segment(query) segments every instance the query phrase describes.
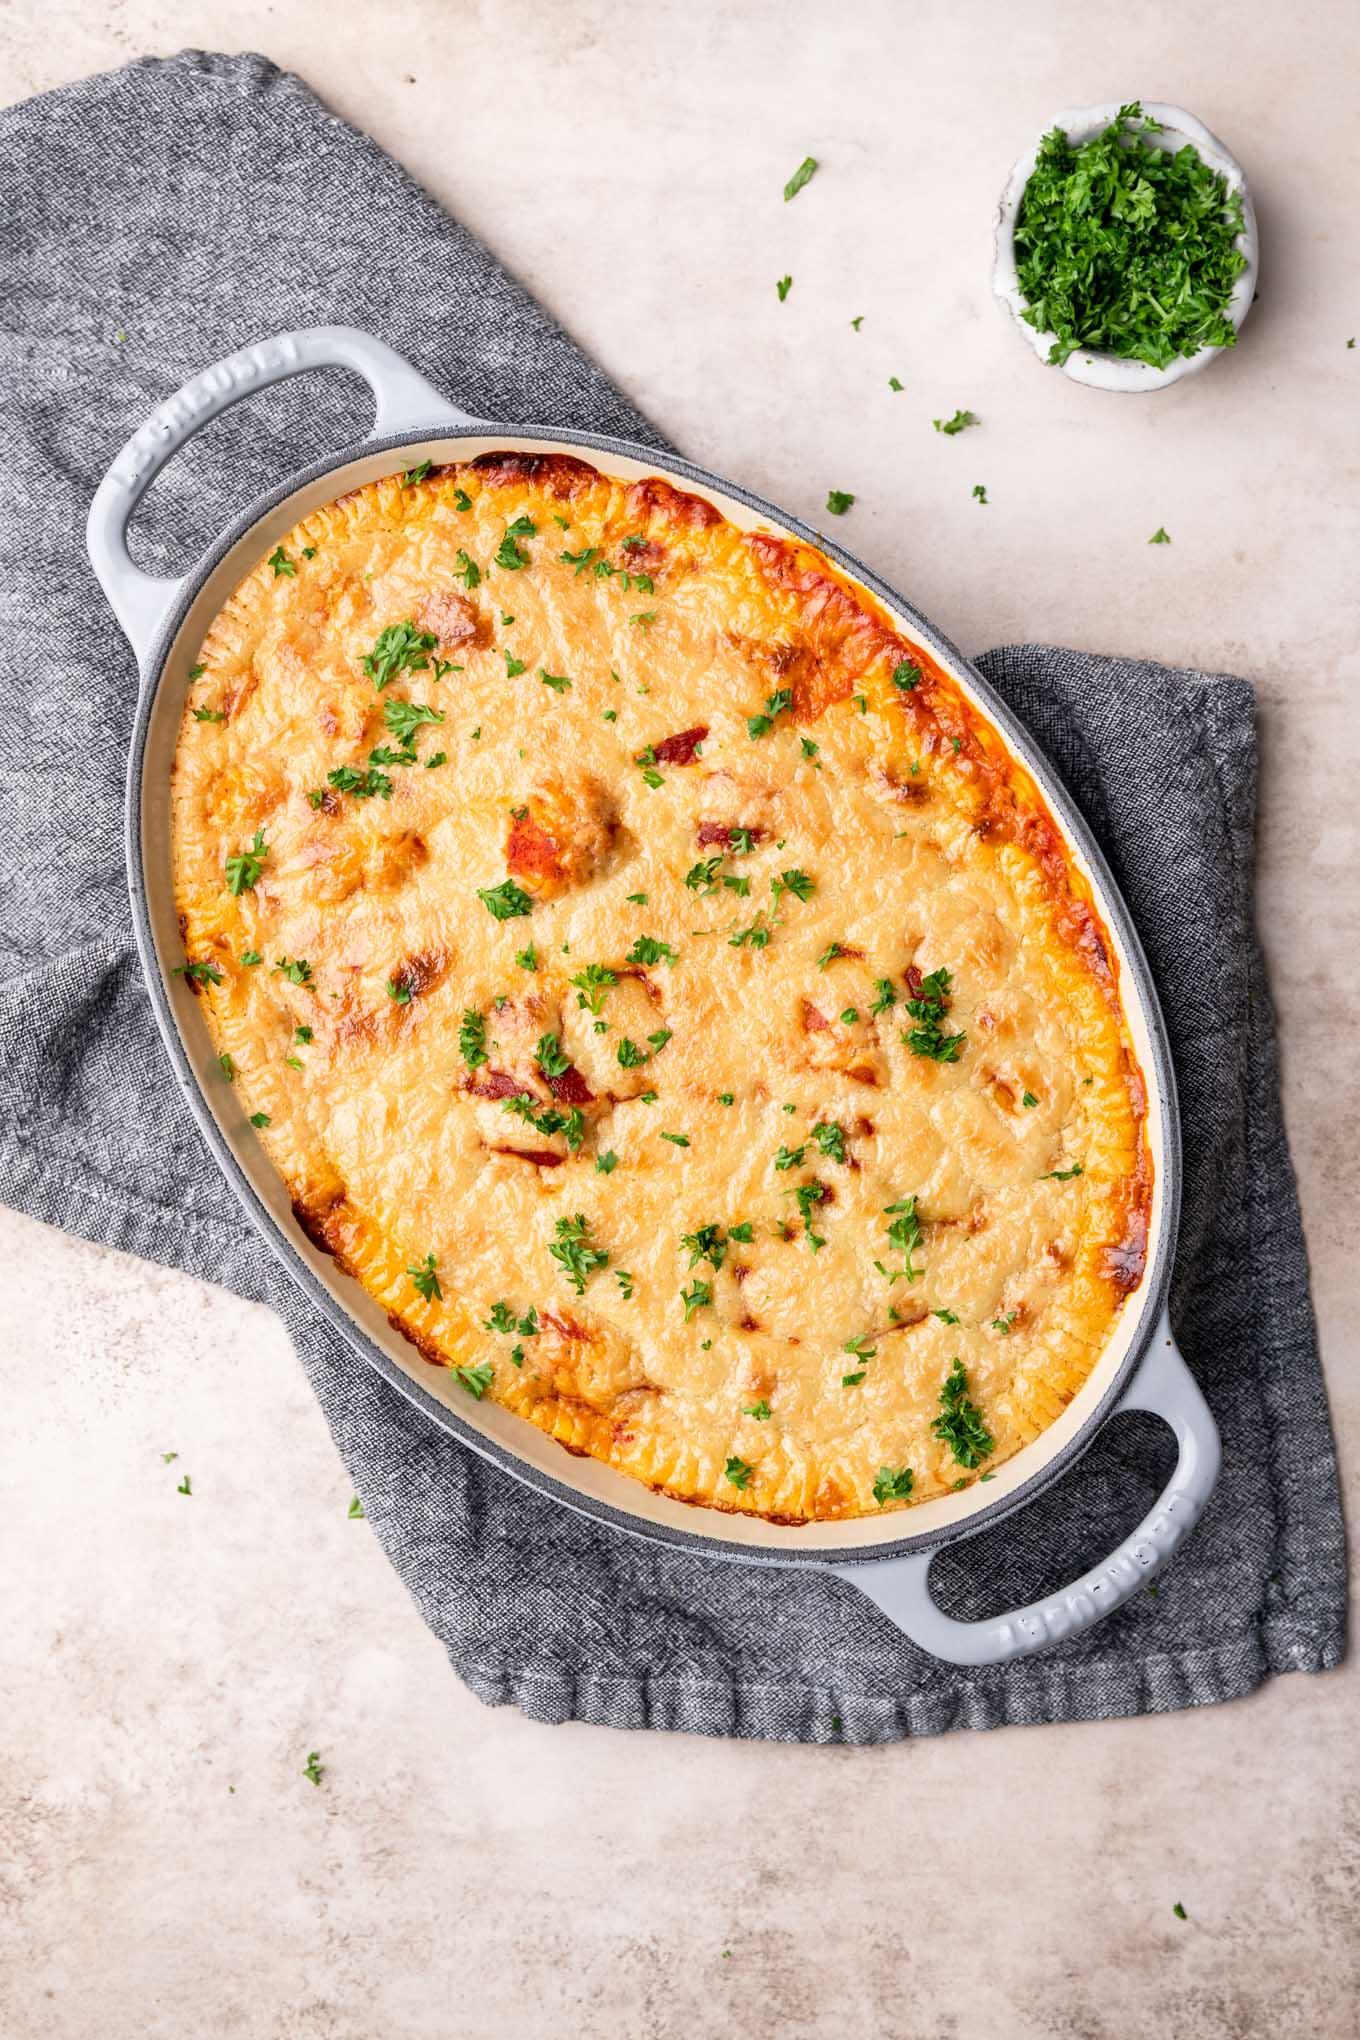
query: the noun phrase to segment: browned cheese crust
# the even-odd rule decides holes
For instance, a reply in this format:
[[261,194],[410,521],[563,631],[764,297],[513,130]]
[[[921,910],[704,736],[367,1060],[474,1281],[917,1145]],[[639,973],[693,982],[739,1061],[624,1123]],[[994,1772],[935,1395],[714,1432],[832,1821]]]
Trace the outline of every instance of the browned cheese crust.
[[796,1522],[879,1514],[985,1476],[1049,1425],[1087,1379],[1143,1266],[1152,1189],[1143,1085],[1121,1004],[1116,960],[1087,886],[1033,782],[953,681],[811,545],[734,525],[664,480],[616,481],[576,458],[506,453],[368,486],[310,515],[245,577],[206,634],[186,706],[173,779],[175,875],[185,953],[216,1047],[306,1227],[429,1360],[579,1452],[684,1500]]

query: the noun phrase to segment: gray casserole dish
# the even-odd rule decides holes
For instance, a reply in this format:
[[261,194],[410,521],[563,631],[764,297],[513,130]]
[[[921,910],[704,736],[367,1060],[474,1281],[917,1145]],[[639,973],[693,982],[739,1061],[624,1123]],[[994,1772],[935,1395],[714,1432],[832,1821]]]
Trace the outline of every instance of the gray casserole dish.
[[[92,503],[86,536],[94,569],[139,661],[140,681],[129,758],[126,844],[135,931],[153,1008],[176,1079],[211,1151],[260,1236],[323,1316],[355,1350],[439,1426],[538,1492],[613,1529],[735,1563],[821,1568],[853,1583],[920,1647],[953,1663],[982,1665],[1033,1652],[1098,1620],[1142,1587],[1193,1526],[1210,1496],[1219,1465],[1219,1437],[1205,1402],[1172,1337],[1166,1310],[1181,1187],[1174,1075],[1155,991],[1136,933],[1095,842],[1046,760],[982,677],[908,603],[841,548],[747,492],[690,465],[605,436],[500,425],[469,418],[383,344],[356,329],[328,327],[287,334],[247,347],[198,375],[160,407],[114,460]],[[426,1363],[366,1294],[307,1239],[233,1092],[219,1082],[215,1054],[195,998],[173,968],[182,961],[172,885],[169,780],[189,674],[205,630],[239,579],[305,515],[351,489],[426,461],[452,463],[501,449],[587,451],[601,470],[628,479],[657,474],[710,499],[738,528],[770,528],[814,543],[873,595],[950,674],[1036,780],[1089,883],[1118,957],[1126,1013],[1145,1077],[1155,1184],[1146,1267],[1089,1379],[1057,1421],[997,1471],[995,1479],[879,1519],[793,1526],[688,1505],[658,1494],[594,1459],[578,1459],[511,1411],[463,1396],[450,1372]],[[377,404],[371,437],[299,473],[251,506],[183,579],[156,579],[135,568],[126,549],[127,524],[165,462],[209,419],[265,385],[326,366],[351,368],[367,380]],[[932,1601],[927,1577],[936,1551],[1008,1516],[1058,1479],[1117,1411],[1149,1410],[1173,1428],[1179,1450],[1175,1470],[1153,1509],[1121,1545],[1076,1581],[1029,1606],[970,1623],[949,1619]]]

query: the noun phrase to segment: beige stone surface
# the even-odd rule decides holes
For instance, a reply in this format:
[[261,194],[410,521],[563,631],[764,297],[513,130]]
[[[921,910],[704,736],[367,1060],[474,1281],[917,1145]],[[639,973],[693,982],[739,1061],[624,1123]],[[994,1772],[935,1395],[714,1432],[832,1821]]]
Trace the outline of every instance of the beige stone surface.
[[[4,1823],[0,1875],[0,2032],[19,2040],[334,2040],[858,2033],[912,2040],[1215,2040],[1360,2034],[1360,1674],[1279,1681],[1247,1704],[1164,1719],[945,1739],[876,1751],[788,1749],[538,1726],[473,1702],[450,1675],[363,1523],[346,1519],[350,1488],[277,1322],[229,1296],[1,1214]],[[690,454],[815,518],[830,486],[858,495],[843,535],[969,650],[1025,635],[1246,671],[1261,691],[1265,760],[1260,907],[1283,1024],[1285,1083],[1335,1414],[1351,1476],[1360,1460],[1360,1394],[1354,1374],[1358,936],[1360,349],[1354,206],[1360,186],[1360,12],[1346,0],[1282,8],[1066,0],[825,4],[499,0],[0,4],[0,95],[13,99],[139,55],[189,46],[262,49],[371,131],[483,235]],[[1228,140],[1253,176],[1263,235],[1262,294],[1238,353],[1158,399],[1111,399],[1044,372],[988,299],[989,211],[1013,156],[1058,107],[1137,92],[1183,102]],[[794,206],[778,192],[805,152],[825,168]],[[951,441],[929,421],[962,404],[984,424]],[[327,1767],[317,1788],[301,1774],[311,1748]]]

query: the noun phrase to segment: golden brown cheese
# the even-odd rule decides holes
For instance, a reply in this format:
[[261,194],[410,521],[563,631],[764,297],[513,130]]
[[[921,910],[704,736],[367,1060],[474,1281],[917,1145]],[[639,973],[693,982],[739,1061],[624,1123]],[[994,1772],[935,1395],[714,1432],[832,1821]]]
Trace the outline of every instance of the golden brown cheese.
[[185,952],[217,1046],[310,1235],[377,1299],[425,1357],[579,1452],[684,1499],[794,1522],[878,1513],[984,1476],[1050,1424],[1086,1379],[1142,1269],[1152,1181],[1142,1083],[1120,1004],[1116,962],[1087,889],[1034,785],[947,676],[814,548],[767,532],[744,533],[661,479],[622,483],[573,458],[509,453],[368,486],[311,515],[244,579],[206,634],[173,774],[176,882]]

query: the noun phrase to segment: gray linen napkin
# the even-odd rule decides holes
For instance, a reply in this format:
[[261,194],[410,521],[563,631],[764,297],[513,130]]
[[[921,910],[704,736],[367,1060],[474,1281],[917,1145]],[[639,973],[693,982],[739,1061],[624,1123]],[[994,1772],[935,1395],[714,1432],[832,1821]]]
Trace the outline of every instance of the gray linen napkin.
[[[614,431],[659,445],[656,435],[477,244],[371,143],[261,58],[185,54],[86,82],[0,115],[1,469],[11,480],[0,510],[1,702],[12,740],[0,765],[0,1197],[37,1217],[272,1302],[288,1326],[379,1539],[459,1673],[480,1697],[540,1717],[768,1738],[869,1742],[944,1730],[1163,1710],[1243,1695],[1271,1672],[1334,1666],[1344,1651],[1345,1568],[1335,1463],[1308,1293],[1306,1259],[1280,1113],[1272,1016],[1250,910],[1255,754],[1250,690],[1242,680],[1028,646],[987,655],[982,668],[1047,748],[1101,839],[1145,940],[1171,1023],[1184,1111],[1187,1183],[1173,1318],[1224,1434],[1224,1475],[1206,1519],[1158,1585],[1098,1628],[1037,1659],[974,1673],[947,1668],[908,1645],[853,1588],[823,1577],[717,1566],[603,1531],[557,1510],[439,1433],[326,1329],[242,1223],[168,1077],[133,956],[119,831],[134,664],[87,568],[81,536],[88,498],[113,451],[156,402],[193,371],[248,340],[288,326],[349,321],[380,333],[473,412]],[[1114,1422],[1066,1479],[1023,1514],[940,1559],[934,1584],[951,1612],[979,1616],[1056,1584],[1111,1548],[1149,1505],[1171,1462],[1168,1435],[1152,1418]],[[353,386],[333,377],[278,389],[211,426],[158,482],[138,530],[139,555],[152,570],[178,571],[252,493],[367,426]]]

